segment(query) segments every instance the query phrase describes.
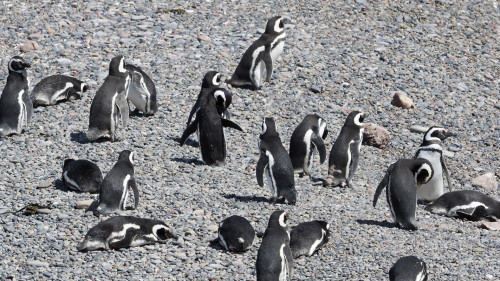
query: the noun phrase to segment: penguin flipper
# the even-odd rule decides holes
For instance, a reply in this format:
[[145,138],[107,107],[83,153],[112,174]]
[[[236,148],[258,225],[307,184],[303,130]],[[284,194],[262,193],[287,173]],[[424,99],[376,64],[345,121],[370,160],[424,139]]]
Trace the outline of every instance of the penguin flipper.
[[117,97],[116,100],[116,107],[118,108],[121,119],[124,127],[126,128],[129,117],[129,111],[130,111],[128,102],[126,97],[126,93],[124,92],[120,92]]
[[261,150],[261,155],[257,163],[256,172],[257,181],[260,187],[263,187],[264,184],[263,177],[266,166],[267,167],[269,160],[268,156],[265,154],[265,150],[263,150],[262,152]]
[[326,159],[326,148],[322,138],[318,135],[317,134],[313,134],[311,140],[312,142],[318,150],[320,157],[320,162],[322,165]]
[[109,247],[116,250],[121,248],[125,248],[130,246],[137,235],[136,231],[132,229],[128,229],[124,237],[121,239],[118,238],[118,239],[113,240],[113,239],[109,241]]
[[271,54],[271,49],[269,46],[269,52],[265,51],[263,57],[263,61],[265,65],[266,69],[266,82],[270,82],[270,79],[272,75],[273,69]]
[[198,123],[198,120],[196,119],[192,122],[194,123],[189,124],[183,133],[180,142],[179,141],[181,147],[182,146],[190,135],[196,132]]
[[139,201],[139,194],[137,186],[135,179],[136,178],[132,178],[132,180],[130,182],[130,187],[132,188],[134,195],[134,209],[138,209],[137,208]]
[[359,150],[358,148],[360,144],[361,140],[359,142],[357,141],[350,144],[348,149],[350,150],[351,154],[351,158],[350,165],[346,168],[349,169],[349,176],[347,180],[347,182],[350,182],[352,179],[357,169],[359,160]]
[[381,181],[377,187],[376,191],[374,195],[373,204],[374,209],[375,207],[379,197],[382,191],[387,185],[389,180],[389,176],[392,171],[394,164],[391,164],[386,172],[386,173]]
[[451,179],[446,164],[444,160],[444,157],[441,156],[441,160],[442,168],[445,174],[447,180],[448,188],[451,191],[449,192],[453,191],[451,183]]
[[478,221],[484,218],[488,217],[486,208],[483,204],[474,208],[469,208],[457,210],[456,213],[459,218],[474,221]]
[[199,98],[193,106],[188,117],[188,120],[186,125],[189,125],[191,122],[193,116],[197,110],[198,107],[199,109]]
[[244,132],[242,128],[237,124],[234,122],[227,119],[225,119],[221,118],[221,120],[223,127],[228,127],[239,130],[240,131]]

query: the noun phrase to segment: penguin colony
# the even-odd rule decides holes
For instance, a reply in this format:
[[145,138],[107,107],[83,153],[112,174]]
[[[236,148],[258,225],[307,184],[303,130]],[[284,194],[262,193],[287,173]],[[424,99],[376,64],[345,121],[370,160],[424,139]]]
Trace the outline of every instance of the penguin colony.
[[[500,217],[500,203],[480,192],[471,190],[453,191],[441,144],[446,138],[455,135],[444,128],[432,127],[425,133],[422,143],[412,159],[401,159],[390,165],[376,190],[373,201],[374,208],[383,189],[386,188],[386,199],[396,226],[409,230],[417,230],[416,207],[418,198],[429,205],[424,209],[436,214],[465,219],[498,221]],[[99,198],[88,208],[98,215],[114,214],[118,215],[95,224],[76,247],[80,251],[106,250],[140,246],[178,238],[165,223],[159,220],[121,215],[126,211],[130,188],[133,192],[135,210],[139,207],[139,191],[134,174],[134,151],[125,150],[119,153],[117,162],[104,177],[96,164],[84,159],[68,159],[64,161],[61,179],[67,188],[77,192],[99,193]],[[290,151],[287,152],[278,133],[275,120],[271,117],[263,117],[262,132],[257,136],[259,156],[256,167],[256,182],[262,187],[266,178],[273,204],[284,203],[294,205],[301,199],[296,189],[294,175],[307,176],[313,181],[315,154],[319,154],[319,166],[326,161],[327,121],[316,114],[308,114],[291,134]],[[125,131],[130,112],[129,102],[146,117],[153,116],[158,110],[156,89],[153,80],[141,68],[126,63],[124,56],[118,55],[111,60],[107,77],[94,96],[90,110],[89,126],[86,136],[88,141],[102,140],[107,135],[112,142],[128,137]],[[89,88],[85,83],[72,77],[55,75],[43,79],[32,89],[31,96],[27,69],[31,66],[22,57],[13,56],[8,63],[9,75],[0,99],[0,137],[7,137],[29,128],[33,107],[54,105],[65,100],[73,101],[80,98]],[[288,214],[280,209],[271,214],[257,254],[255,272],[257,280],[292,280],[294,259],[304,256],[311,256],[327,243],[330,230],[328,222],[318,220],[302,223],[290,228],[287,224]],[[180,146],[184,145],[191,134],[197,132],[202,159],[206,165],[222,166],[226,164],[227,148],[224,128],[243,129],[231,119],[229,109],[233,95],[223,84],[220,72],[210,71],[204,75],[200,92],[188,115],[187,126],[180,139]],[[235,87],[250,87],[255,90],[263,88],[262,79],[269,84],[277,58],[283,53],[286,36],[285,27],[286,19],[278,16],[269,19],[263,35],[247,49],[233,74],[225,83]],[[327,177],[322,182],[325,188],[339,187],[351,188],[359,162],[365,121],[368,116],[367,112],[351,111],[330,150]],[[240,252],[251,250],[256,234],[250,222],[244,217],[233,215],[220,222],[217,238],[213,242],[226,251]],[[399,258],[389,272],[389,280],[427,280],[427,265],[415,255]],[[443,182],[443,171],[451,192],[445,193]]]

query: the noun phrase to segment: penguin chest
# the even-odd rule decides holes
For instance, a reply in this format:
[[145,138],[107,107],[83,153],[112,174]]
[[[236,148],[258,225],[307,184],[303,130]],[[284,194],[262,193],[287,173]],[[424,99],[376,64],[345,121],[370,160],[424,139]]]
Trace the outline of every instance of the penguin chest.
[[21,90],[18,94],[17,100],[19,108],[19,113],[17,125],[17,132],[20,133],[24,124],[27,124],[27,109],[26,105],[23,100],[24,90]]
[[286,33],[280,34],[282,35],[277,36],[271,45],[271,58],[273,63],[277,62],[276,61],[282,53],[284,48],[285,41],[284,40],[286,36]]
[[313,132],[312,130],[308,130],[305,135],[303,139],[304,145],[305,145],[304,162],[303,160],[304,166],[304,170],[305,172],[309,172],[309,167],[313,166],[312,165],[313,156],[315,151],[315,149],[314,145],[311,145],[311,139]]
[[281,269],[279,277],[279,281],[285,281],[289,280],[289,275],[288,277],[289,270],[289,266],[286,254],[285,255],[285,250],[286,244],[282,244],[280,248],[280,255],[281,265]]

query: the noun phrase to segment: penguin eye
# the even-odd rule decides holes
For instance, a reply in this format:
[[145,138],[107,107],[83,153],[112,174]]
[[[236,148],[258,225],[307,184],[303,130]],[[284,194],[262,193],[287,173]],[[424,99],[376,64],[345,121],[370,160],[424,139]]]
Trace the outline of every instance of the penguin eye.
[[359,120],[361,123],[364,122],[364,117],[360,116]]
[[284,24],[282,20],[280,19],[279,27],[282,28],[284,28]]

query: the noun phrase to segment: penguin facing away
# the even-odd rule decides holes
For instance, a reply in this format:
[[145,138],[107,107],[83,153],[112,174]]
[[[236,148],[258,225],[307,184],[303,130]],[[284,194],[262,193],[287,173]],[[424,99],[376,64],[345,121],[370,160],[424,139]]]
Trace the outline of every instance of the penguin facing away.
[[425,207],[425,210],[435,214],[451,217],[456,217],[473,221],[485,220],[494,221],[500,221],[500,202],[478,191],[472,190],[462,190],[458,191],[452,191],[444,194],[434,201]]
[[88,86],[83,82],[73,77],[68,76],[64,75],[53,75],[42,79],[34,88],[31,94],[31,99],[35,105],[54,105],[59,102],[65,100],[72,101],[76,99],[81,99],[83,93],[88,90]]
[[[203,79],[201,89],[196,101],[191,110],[188,119],[186,126],[190,124],[193,116],[200,108],[200,104],[201,104],[203,99],[205,99],[208,94],[212,93],[214,89],[219,88],[221,83],[221,76],[219,72],[215,71],[210,71],[205,74],[205,75]],[[224,115],[223,118],[225,118]]]
[[97,212],[103,214],[107,214],[115,212],[125,211],[130,188],[133,190],[135,203],[133,209],[137,209],[139,198],[137,186],[135,181],[133,164],[134,153],[129,150],[123,150],[120,154],[118,160],[105,177],[100,187],[99,194],[99,199],[97,208]]
[[258,251],[256,263],[256,269],[257,281],[276,281],[274,280],[287,281],[292,279],[293,263],[292,253],[290,249],[290,238],[287,226],[287,215],[283,210],[279,210],[272,213],[267,227],[263,236],[261,245]]
[[285,30],[285,20],[280,16],[276,16],[268,20],[265,31],[245,52],[235,71],[230,79],[225,82],[235,87],[239,87],[250,84],[256,89],[261,89],[261,80],[264,76],[269,83],[273,71],[273,67],[276,61],[283,51],[284,44],[286,35]]
[[345,182],[348,187],[351,187],[351,181],[357,169],[359,160],[359,154],[363,138],[364,126],[364,122],[368,115],[367,113],[356,111],[349,112],[349,114],[330,152],[329,159],[329,164],[328,176],[324,183],[325,186],[337,186]]
[[125,129],[129,116],[129,106],[127,100],[130,78],[129,72],[125,68],[125,64],[123,56],[116,56],[111,61],[109,70],[109,74],[100,88],[95,95],[91,105],[89,119],[89,128],[87,134],[87,140],[93,141],[108,134],[113,142],[117,140],[117,130],[120,118]]
[[30,99],[29,92],[29,80],[27,76],[27,70],[25,70],[31,66],[21,56],[14,56],[9,61],[8,67],[9,73],[5,86],[0,97],[0,137],[7,136],[13,134],[21,134],[24,126],[28,127],[30,122],[33,111],[33,106]]
[[226,95],[228,91],[222,88],[216,88],[207,97],[207,98],[201,101],[200,108],[196,113],[196,118],[184,131],[179,144],[182,146],[190,135],[197,131],[199,140],[201,153],[203,161],[208,165],[223,166],[227,155],[226,142],[223,128],[227,127],[243,131],[241,127],[232,121],[222,118],[218,112],[216,103],[218,95]]
[[393,218],[398,227],[409,230],[417,230],[416,217],[416,190],[424,183],[428,182],[433,176],[433,169],[431,163],[425,159],[400,159],[395,163],[390,165],[384,177],[378,186],[374,195],[373,204],[375,208],[379,195],[386,186],[386,195],[388,204]]
[[129,216],[116,216],[99,223],[90,229],[85,236],[84,240],[76,246],[78,251],[86,251],[116,249],[140,246],[162,242],[170,238],[178,239],[169,229],[165,223],[159,220],[140,218]]
[[444,193],[443,180],[442,172],[444,171],[447,180],[448,188],[452,191],[450,176],[443,157],[443,150],[440,143],[449,136],[453,136],[455,135],[443,128],[435,127],[431,127],[424,135],[423,140],[414,157],[415,158],[422,158],[430,161],[434,170],[434,177],[427,183],[422,185],[417,191],[417,196],[421,199],[428,202],[435,200]]
[[427,281],[428,276],[427,271],[427,267],[425,262],[414,256],[407,256],[399,259],[390,269],[389,274],[390,281]]
[[248,250],[252,246],[255,236],[255,231],[248,220],[240,216],[234,215],[225,219],[220,223],[218,231],[218,238],[216,239],[227,251],[242,252]]
[[319,152],[321,164],[326,160],[326,149],[323,140],[327,138],[328,131],[326,127],[326,122],[316,114],[311,114],[306,116],[293,132],[291,137],[289,154],[292,162],[293,167],[295,172],[301,172],[305,175],[310,175],[310,170],[311,170],[316,150]]
[[134,110],[143,112],[147,116],[151,116],[155,114],[158,110],[157,99],[157,93],[155,85],[152,79],[139,67],[130,64],[126,64],[125,69],[130,72],[131,77],[130,90],[129,88],[128,98],[134,105],[137,108]]
[[103,180],[102,174],[98,166],[90,161],[81,159],[77,160],[71,159],[65,159],[63,167],[62,180],[66,187],[72,190],[77,191],[93,193],[98,193],[101,184]]
[[303,255],[311,256],[324,245],[328,242],[329,232],[329,225],[326,221],[314,220],[316,221],[305,222],[291,228],[290,237],[290,247],[292,252],[293,258],[297,258]]
[[282,144],[278,133],[276,130],[275,123],[273,118],[265,118],[262,124],[262,131],[259,137],[259,152],[260,154],[256,169],[256,175],[257,181],[260,187],[263,187],[264,183],[263,178],[265,173],[267,179],[268,185],[271,191],[273,198],[273,203],[276,203],[277,199],[283,198],[288,204],[295,205],[297,194],[295,186],[293,166],[290,157]]

